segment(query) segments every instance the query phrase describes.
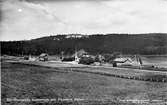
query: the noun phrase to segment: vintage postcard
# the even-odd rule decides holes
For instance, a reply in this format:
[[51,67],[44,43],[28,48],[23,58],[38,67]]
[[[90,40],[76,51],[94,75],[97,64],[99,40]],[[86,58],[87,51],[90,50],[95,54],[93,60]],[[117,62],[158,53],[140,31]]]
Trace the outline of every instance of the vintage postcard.
[[4,105],[167,105],[167,0],[0,0],[0,39],[1,81],[1,104]]

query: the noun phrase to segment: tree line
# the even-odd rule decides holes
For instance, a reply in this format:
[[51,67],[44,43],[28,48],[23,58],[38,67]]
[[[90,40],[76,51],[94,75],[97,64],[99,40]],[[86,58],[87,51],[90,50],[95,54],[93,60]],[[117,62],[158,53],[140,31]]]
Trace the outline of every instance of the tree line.
[[[119,52],[123,54],[141,54],[146,55],[163,54],[167,54],[167,34],[153,33],[155,34],[136,34],[138,35],[130,34],[108,34],[104,35],[100,34],[92,35],[87,35],[82,37],[78,37],[77,36],[81,36],[83,35],[78,34],[62,35],[55,35],[31,40],[17,41],[1,41],[1,54],[16,55],[38,55],[42,53],[47,53],[51,55],[57,55],[61,54],[62,50],[65,54],[69,55],[72,54],[77,50],[83,49],[91,54],[104,54],[116,52]],[[76,37],[66,37],[70,35],[76,36]]]

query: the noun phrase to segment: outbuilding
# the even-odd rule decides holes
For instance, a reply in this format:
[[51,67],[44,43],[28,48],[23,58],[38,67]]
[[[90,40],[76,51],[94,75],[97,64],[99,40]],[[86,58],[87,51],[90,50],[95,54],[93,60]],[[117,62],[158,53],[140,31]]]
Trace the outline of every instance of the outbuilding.
[[39,57],[39,61],[45,61],[43,62],[48,61],[48,56],[50,56],[46,53],[42,53]]

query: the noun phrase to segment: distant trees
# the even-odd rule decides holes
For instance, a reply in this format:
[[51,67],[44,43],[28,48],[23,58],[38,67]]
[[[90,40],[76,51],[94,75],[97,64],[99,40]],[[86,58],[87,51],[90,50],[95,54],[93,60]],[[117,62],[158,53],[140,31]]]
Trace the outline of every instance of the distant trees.
[[39,55],[42,53],[47,53],[50,55],[61,54],[62,51],[64,51],[64,54],[72,54],[77,50],[83,49],[91,54],[106,54],[105,55],[108,60],[113,59],[112,57],[108,55],[107,54],[111,54],[114,52],[120,52],[124,54],[148,54],[146,55],[155,54],[167,54],[167,34],[144,34],[138,35],[118,34],[113,34],[103,35],[97,34],[99,35],[92,35],[88,37],[66,37],[69,35],[62,35],[45,37],[28,41],[1,41],[1,52],[2,54],[15,55],[28,55],[30,54],[35,55]]
[[121,54],[119,52],[115,52],[111,54],[106,54],[102,55],[104,56],[104,61],[106,62],[113,63],[113,60],[119,56]]

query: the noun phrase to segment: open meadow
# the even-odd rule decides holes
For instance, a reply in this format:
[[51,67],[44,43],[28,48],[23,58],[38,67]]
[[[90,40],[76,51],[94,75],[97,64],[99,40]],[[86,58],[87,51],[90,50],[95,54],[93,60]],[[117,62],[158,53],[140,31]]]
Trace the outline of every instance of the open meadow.
[[[31,65],[15,64],[8,62],[2,61],[1,75],[2,93],[2,105],[27,105],[31,104],[36,105],[90,105],[149,105],[147,104],[154,105],[159,105],[161,102],[161,105],[165,104],[167,101],[167,82],[156,82],[142,81],[126,79],[103,75],[89,73],[70,71],[64,71],[58,68],[49,68]],[[7,98],[14,99],[12,98],[21,99],[74,99],[71,101],[35,101],[7,101]],[[127,100],[139,100],[134,102]],[[80,101],[74,100],[76,99],[80,99]]]
[[162,56],[158,55],[158,56],[153,55],[151,56],[144,56],[142,57],[144,65],[145,64],[154,65],[154,66],[167,68],[167,55],[160,55]]

